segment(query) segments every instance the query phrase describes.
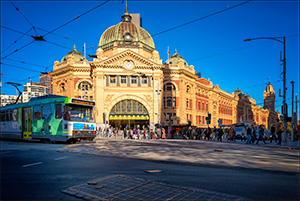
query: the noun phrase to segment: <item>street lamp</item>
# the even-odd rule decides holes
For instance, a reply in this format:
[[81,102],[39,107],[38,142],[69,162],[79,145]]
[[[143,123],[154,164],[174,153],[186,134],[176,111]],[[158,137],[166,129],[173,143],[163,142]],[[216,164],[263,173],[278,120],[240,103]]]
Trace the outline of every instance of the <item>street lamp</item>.
[[[158,89],[154,91],[157,93],[158,97],[158,111],[157,115],[159,127],[159,134],[160,136],[158,137],[161,137],[161,132],[160,117],[160,100],[159,102],[160,98],[161,90],[160,91],[159,86],[158,84]],[[159,83],[160,85],[160,82]]]
[[267,39],[274,40],[283,44],[283,59],[280,58],[280,59],[283,63],[283,95],[280,94],[280,89],[279,92],[279,96],[282,97],[283,97],[282,107],[283,119],[284,133],[283,138],[283,142],[287,142],[287,112],[286,95],[286,49],[285,36],[283,37],[262,37],[246,39],[243,41],[245,42],[253,40],[262,39]]

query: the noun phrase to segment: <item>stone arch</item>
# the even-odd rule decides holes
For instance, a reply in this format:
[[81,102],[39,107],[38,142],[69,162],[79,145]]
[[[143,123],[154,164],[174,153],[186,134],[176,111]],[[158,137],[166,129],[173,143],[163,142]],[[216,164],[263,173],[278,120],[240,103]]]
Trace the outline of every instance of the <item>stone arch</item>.
[[154,117],[151,117],[152,111],[150,106],[146,101],[141,98],[137,96],[131,95],[122,95],[116,98],[111,102],[107,108],[107,110],[109,115],[111,111],[114,106],[119,102],[125,100],[131,99],[137,101],[143,105],[147,110],[149,115],[150,120]]
[[[173,81],[169,81],[165,82],[163,87],[165,90],[165,86],[168,84],[172,84],[174,87],[176,92],[177,90],[178,92],[178,87],[176,83]],[[172,89],[172,91],[173,91],[173,90]]]
[[91,80],[87,79],[82,79],[78,81],[77,82],[75,88],[77,90],[79,90],[79,88],[78,88],[80,84],[84,82],[89,82],[87,83],[91,84],[93,90],[93,84]]

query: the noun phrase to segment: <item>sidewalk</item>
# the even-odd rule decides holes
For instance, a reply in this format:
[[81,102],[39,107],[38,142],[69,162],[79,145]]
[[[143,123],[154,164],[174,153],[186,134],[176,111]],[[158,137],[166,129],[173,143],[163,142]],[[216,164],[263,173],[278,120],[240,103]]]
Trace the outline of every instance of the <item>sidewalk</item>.
[[[274,140],[271,144],[268,140],[267,142],[266,140],[267,144],[263,144],[262,140],[261,142],[260,140],[259,145],[263,146],[264,147],[269,147],[283,149],[290,149],[300,150],[300,141],[295,141],[293,142],[288,139],[288,141],[284,143],[283,141],[281,144],[282,145],[277,145]],[[117,137],[108,137],[98,136],[94,139],[96,140],[104,138],[111,139],[124,140],[128,140],[126,139],[128,138],[124,139],[123,135],[119,134],[118,133]],[[240,139],[237,139],[235,143],[238,144],[245,144],[245,141],[241,141]],[[186,141],[186,139],[182,139],[178,138],[175,140],[181,140]],[[223,139],[222,143],[227,142],[225,141],[227,140]],[[221,142],[213,141],[212,142],[220,143]],[[190,141],[196,141],[194,140],[187,140]],[[173,140],[171,139],[165,139],[168,140]],[[201,139],[203,140],[201,141],[207,141],[205,140]],[[252,145],[256,145],[254,144],[249,144]],[[158,140],[159,139],[155,139],[154,140]],[[230,142],[228,143],[232,143],[234,142]],[[152,139],[149,141],[153,140],[153,139]],[[197,141],[199,141],[198,139]]]

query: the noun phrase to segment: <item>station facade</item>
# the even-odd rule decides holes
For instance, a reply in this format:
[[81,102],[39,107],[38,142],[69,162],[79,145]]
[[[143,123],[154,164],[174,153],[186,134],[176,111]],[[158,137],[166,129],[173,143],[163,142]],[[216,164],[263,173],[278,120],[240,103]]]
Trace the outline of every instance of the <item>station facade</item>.
[[[156,123],[171,124],[186,124],[190,121],[192,126],[207,127],[206,118],[209,112],[211,116],[211,127],[216,126],[220,123],[227,125],[242,121],[265,125],[266,127],[276,121],[278,114],[273,110],[272,115],[269,109],[257,106],[255,102],[249,95],[244,95],[239,89],[231,94],[220,89],[218,85],[214,85],[210,80],[200,77],[193,65],[189,65],[176,51],[164,64],[159,53],[155,48],[154,42],[150,34],[137,24],[132,22],[132,15],[128,13],[127,6],[121,22],[105,30],[100,39],[96,53],[93,57],[93,61],[88,61],[75,47],[60,61],[54,61],[53,71],[48,73],[52,76],[53,94],[92,100],[96,101],[95,114],[95,119],[98,126],[102,126],[106,123],[116,127],[128,125],[132,128],[138,125],[149,125],[152,129]],[[268,103],[275,101],[275,92]],[[268,118],[270,113],[273,119]]]

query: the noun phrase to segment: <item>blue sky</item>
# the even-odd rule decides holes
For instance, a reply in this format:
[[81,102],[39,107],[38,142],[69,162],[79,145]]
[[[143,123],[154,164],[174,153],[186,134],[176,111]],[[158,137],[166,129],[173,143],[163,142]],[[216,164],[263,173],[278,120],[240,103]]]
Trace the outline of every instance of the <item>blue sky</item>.
[[[283,69],[280,60],[280,51],[283,51],[283,44],[272,40],[255,40],[247,42],[242,41],[247,38],[268,37],[279,37],[286,36],[287,82],[287,101],[289,105],[289,116],[291,112],[291,104],[292,88],[290,82],[295,81],[295,93],[299,94],[299,1],[252,1],[220,13],[163,33],[159,33],[185,23],[198,19],[239,4],[246,1],[132,1],[128,0],[128,9],[130,13],[140,13],[143,21],[143,27],[152,35],[156,48],[165,63],[167,56],[168,46],[172,55],[176,47],[179,54],[205,78],[210,79],[214,84],[218,84],[221,89],[231,93],[239,87],[244,93],[248,93],[258,104],[263,106],[263,92],[269,79],[274,88],[276,95],[276,110],[280,110],[282,99],[278,95],[278,91],[283,88],[281,73]],[[9,94],[16,94],[15,89],[11,86],[3,83],[8,82],[16,82],[23,85],[31,79],[35,82],[39,82],[39,72],[50,71],[55,60],[60,61],[75,44],[78,51],[83,51],[83,44],[86,43],[87,49],[87,54],[95,54],[100,37],[107,28],[120,22],[126,4],[116,0],[110,1],[86,14],[82,14],[94,8],[105,1],[11,1],[1,1],[1,69],[2,93]],[[45,35],[49,31],[53,30],[78,16],[82,16],[50,34],[43,37],[47,42],[36,41],[22,49],[18,49],[33,41],[30,35],[36,36]],[[22,14],[17,11],[13,5],[18,7]],[[21,34],[28,32],[29,36]],[[33,24],[35,30],[31,29]]]

